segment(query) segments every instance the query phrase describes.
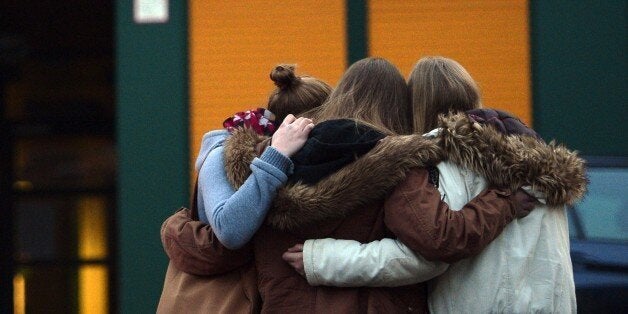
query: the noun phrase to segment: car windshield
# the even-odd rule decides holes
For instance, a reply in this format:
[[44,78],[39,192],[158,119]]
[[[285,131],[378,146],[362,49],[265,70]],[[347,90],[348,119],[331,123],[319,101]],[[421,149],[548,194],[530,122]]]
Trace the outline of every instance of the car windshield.
[[589,240],[615,241],[628,242],[628,168],[596,167],[590,167],[587,171],[590,182],[588,186],[588,192],[584,199],[573,208],[569,216],[570,230],[570,235],[574,238],[583,238]]

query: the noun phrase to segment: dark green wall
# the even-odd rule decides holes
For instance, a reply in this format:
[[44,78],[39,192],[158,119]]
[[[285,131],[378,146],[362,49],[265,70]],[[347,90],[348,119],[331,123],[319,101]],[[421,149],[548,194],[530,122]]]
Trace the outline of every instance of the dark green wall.
[[347,31],[347,65],[349,66],[355,62],[368,56],[368,8],[366,0],[346,0],[346,17],[347,23],[346,27]]
[[118,283],[118,304],[120,313],[154,313],[160,295],[167,263],[159,238],[160,227],[163,220],[179,206],[187,205],[189,180],[188,137],[187,14],[185,1],[170,1],[170,21],[164,24],[134,24],[132,18],[132,1],[117,1],[116,15],[116,58],[117,134],[119,158],[118,194],[119,198],[117,220],[118,236]]
[[588,155],[603,155],[628,156],[628,129],[626,121],[628,114],[628,76],[627,21],[627,2],[623,0],[617,1],[587,0],[589,1],[531,1],[531,22],[534,126],[544,138],[557,140]]

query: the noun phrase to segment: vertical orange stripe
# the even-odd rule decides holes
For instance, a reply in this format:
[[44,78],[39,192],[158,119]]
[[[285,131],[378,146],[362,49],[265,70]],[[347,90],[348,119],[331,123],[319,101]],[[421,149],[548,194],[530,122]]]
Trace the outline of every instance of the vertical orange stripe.
[[190,89],[191,101],[190,115],[191,131],[191,159],[196,158],[203,134],[209,130],[219,128],[226,117],[238,111],[266,105],[268,95],[274,86],[268,77],[273,65],[284,62],[297,64],[299,73],[313,75],[334,84],[346,67],[345,5],[343,1],[327,1],[323,3],[316,0],[294,1],[283,1],[257,0],[240,2],[191,0],[190,5]]
[[25,314],[26,304],[26,280],[25,276],[23,272],[19,271],[18,273],[14,275],[13,282],[13,287],[14,291],[13,294],[14,310],[14,314]]
[[532,117],[531,105],[530,51],[529,42],[528,2],[519,0],[477,1],[443,1],[437,0],[399,1],[369,0],[369,22],[370,54],[387,58],[397,65],[407,76],[415,63],[421,56],[440,55],[455,59],[463,65],[480,85],[485,107],[500,108],[516,115],[530,125]]
[[106,266],[102,265],[84,265],[79,268],[79,313],[86,313],[101,314],[108,313],[109,307],[107,295],[108,293],[108,270]]

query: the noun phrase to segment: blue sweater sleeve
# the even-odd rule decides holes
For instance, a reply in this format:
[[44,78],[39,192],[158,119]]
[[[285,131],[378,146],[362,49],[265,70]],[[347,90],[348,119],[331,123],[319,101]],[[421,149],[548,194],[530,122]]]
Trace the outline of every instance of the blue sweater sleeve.
[[293,166],[291,160],[269,146],[260,157],[254,159],[251,165],[252,173],[238,190],[234,190],[227,178],[223,156],[225,148],[219,147],[210,152],[199,173],[199,198],[202,202],[200,210],[204,211],[205,217],[208,221],[217,237],[224,246],[230,249],[238,249],[248,243],[263,222],[278,189],[285,184],[289,175],[292,171]]

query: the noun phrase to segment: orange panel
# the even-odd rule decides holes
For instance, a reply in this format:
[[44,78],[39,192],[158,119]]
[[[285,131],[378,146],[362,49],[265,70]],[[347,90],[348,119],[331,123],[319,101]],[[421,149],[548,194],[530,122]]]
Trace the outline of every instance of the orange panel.
[[269,93],[274,87],[269,78],[270,71],[275,64],[285,62],[296,63],[300,73],[313,75],[334,84],[346,67],[345,5],[343,1],[326,1],[324,5],[318,0],[294,1],[215,1],[191,0],[190,5],[190,89],[191,101],[190,114],[191,136],[190,140],[191,158],[196,158],[202,135],[209,130],[222,127],[222,121],[234,112],[266,105]]
[[407,75],[421,56],[439,55],[455,59],[465,67],[479,84],[481,88],[485,107],[500,108],[519,116],[526,124],[531,124],[531,94],[528,2],[520,0],[478,1],[443,1],[437,0],[399,1],[370,0],[369,5],[369,20],[370,54],[387,58],[397,65]]

